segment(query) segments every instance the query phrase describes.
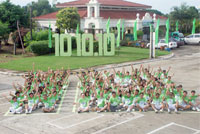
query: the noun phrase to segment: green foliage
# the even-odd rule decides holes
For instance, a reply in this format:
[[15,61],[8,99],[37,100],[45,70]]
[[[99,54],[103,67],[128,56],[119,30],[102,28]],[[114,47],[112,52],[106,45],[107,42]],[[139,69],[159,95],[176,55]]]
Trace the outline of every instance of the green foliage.
[[66,8],[59,11],[57,15],[57,17],[56,26],[61,29],[66,29],[68,31],[73,30],[71,29],[75,30],[77,26],[78,23],[80,23],[80,15],[78,13],[77,8],[71,7],[70,8]]
[[53,12],[57,11],[58,10],[54,7],[51,7],[51,6],[48,0],[39,0],[36,2],[33,1],[30,5],[27,5],[32,7],[33,18],[34,17],[47,14]]
[[13,4],[8,0],[5,1],[1,3],[0,4],[0,21],[4,22],[2,23],[6,23],[8,24],[11,31],[15,31],[17,28],[17,26],[16,23],[18,19],[21,25],[26,27],[28,24],[28,17],[29,19],[28,15],[24,9],[19,6],[17,6]]
[[[32,41],[39,41],[48,40],[48,33],[49,31],[48,30],[44,30],[37,32],[33,30],[32,33]],[[24,38],[25,44],[25,46],[28,46],[29,45],[31,41],[31,36],[29,31]]]
[[178,19],[179,22],[179,31],[183,33],[189,33],[187,32],[191,33],[192,29],[192,22],[194,18],[200,18],[200,12],[193,6],[189,6],[185,3],[184,3],[179,7],[173,7],[173,9],[170,13],[169,15],[171,22],[171,31],[175,31],[175,26],[176,28],[175,24]]
[[137,33],[138,38],[141,39],[142,39],[143,35],[144,34],[142,30],[138,30]]
[[37,34],[36,37],[36,41],[47,40],[48,40],[48,36],[49,32],[48,30],[42,30],[42,31],[35,33]]
[[[47,54],[51,51],[50,50],[48,46],[48,40],[43,40],[45,41],[34,41],[30,43],[30,45],[26,50],[38,55],[42,55]],[[53,40],[52,45],[52,52],[55,52],[55,43]]]
[[155,9],[149,9],[146,11],[157,14],[158,15],[165,15],[163,13]]
[[9,30],[8,23],[2,23],[0,20],[0,40],[3,39],[8,36],[9,32]]
[[94,47],[93,45],[93,50],[94,52],[98,52],[99,50],[99,42],[98,41],[94,41],[93,43]]
[[76,37],[72,37],[72,49],[76,49],[77,48]]

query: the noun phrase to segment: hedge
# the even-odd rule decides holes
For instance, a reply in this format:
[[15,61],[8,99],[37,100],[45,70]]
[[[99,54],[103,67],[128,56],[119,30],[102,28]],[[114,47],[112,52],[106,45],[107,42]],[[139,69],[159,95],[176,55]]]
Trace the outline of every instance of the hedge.
[[[44,55],[49,53],[50,52],[50,48],[48,46],[49,41],[47,40],[43,40],[45,41],[32,41],[28,47],[27,46],[26,51],[31,52],[38,55]],[[54,53],[55,51],[55,41],[52,41],[52,47],[51,52]]]

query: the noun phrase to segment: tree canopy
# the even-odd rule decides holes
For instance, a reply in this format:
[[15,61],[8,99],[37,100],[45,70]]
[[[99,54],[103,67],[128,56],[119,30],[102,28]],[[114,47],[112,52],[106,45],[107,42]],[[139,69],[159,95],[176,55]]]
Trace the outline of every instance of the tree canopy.
[[73,30],[71,29],[76,29],[78,23],[79,25],[80,21],[80,15],[78,13],[77,8],[71,7],[70,8],[66,8],[59,11],[57,15],[57,18],[56,25],[58,28],[65,29],[68,31]]
[[0,21],[2,21],[2,23],[6,23],[8,24],[11,31],[13,31],[17,29],[17,25],[16,24],[17,20],[19,21],[21,25],[26,26],[28,25],[28,15],[24,9],[19,6],[15,5],[9,2],[11,1],[7,0],[3,2],[0,5]]
[[0,20],[0,30],[1,28],[0,33],[0,39],[3,39],[5,35],[8,35],[9,31],[8,24],[6,23],[2,23]]
[[34,1],[26,6],[26,8],[29,8],[31,5],[32,11],[32,13],[33,17],[34,17],[47,14],[53,12],[57,11],[57,9],[54,4],[53,7],[51,6],[48,0],[37,0],[39,1],[35,2]]
[[171,23],[173,28],[175,27],[175,22],[178,21],[179,21],[179,26],[180,26],[179,28],[181,32],[186,33],[190,33],[192,28],[192,21],[194,18],[199,19],[200,17],[200,13],[198,9],[193,6],[189,6],[185,3],[183,3],[180,7],[176,7],[178,6],[172,8],[172,10],[169,15],[170,19],[173,22]]

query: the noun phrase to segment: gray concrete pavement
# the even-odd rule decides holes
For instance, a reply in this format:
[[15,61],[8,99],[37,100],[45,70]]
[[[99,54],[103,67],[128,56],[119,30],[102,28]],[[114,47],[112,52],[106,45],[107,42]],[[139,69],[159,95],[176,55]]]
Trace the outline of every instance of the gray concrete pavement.
[[[127,113],[122,112],[118,113],[102,113],[98,114],[92,112],[83,114],[79,114],[71,112],[77,108],[72,105],[76,97],[76,87],[77,79],[73,76],[70,77],[71,84],[68,89],[59,113],[46,114],[40,113],[34,113],[30,115],[14,115],[6,114],[8,110],[9,106],[5,99],[1,97],[2,94],[7,94],[11,91],[15,91],[12,88],[12,82],[16,82],[23,83],[23,79],[21,77],[1,75],[0,76],[0,134],[25,134],[23,133],[31,134],[69,134],[88,134],[92,133],[101,134],[103,133],[108,134],[134,134],[146,134],[144,133],[153,134],[195,134],[200,133],[200,113],[188,111],[184,112],[180,112],[180,114],[167,114],[169,113],[155,114],[154,112],[150,111],[146,113],[141,113],[137,112]],[[160,66],[166,69],[170,66],[173,67],[170,74],[175,73],[173,80],[178,84],[182,84],[185,90],[191,90],[196,89],[200,94],[200,46],[183,46],[179,49],[173,50],[175,57],[171,59],[162,61],[158,61],[151,63],[145,63],[144,66],[148,66],[148,64],[156,68]],[[131,69],[128,65],[125,69]],[[139,67],[141,65],[135,65],[135,67]]]

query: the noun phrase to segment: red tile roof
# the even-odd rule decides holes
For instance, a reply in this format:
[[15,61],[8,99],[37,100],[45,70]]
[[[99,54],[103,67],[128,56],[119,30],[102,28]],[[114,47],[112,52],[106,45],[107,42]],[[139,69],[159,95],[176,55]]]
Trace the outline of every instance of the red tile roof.
[[[104,17],[102,18],[107,19],[110,17],[112,19],[134,19],[135,21],[136,17],[136,14],[138,13],[140,14],[140,18],[141,20],[143,16],[145,16],[146,11],[126,11],[112,10],[108,11],[110,10],[100,10],[100,17]],[[52,13],[40,16],[34,18],[32,18],[37,20],[44,19],[56,19],[56,14],[59,12],[56,12]],[[78,10],[78,12],[81,18],[87,17],[87,10]],[[158,15],[156,15],[156,18],[164,19],[168,19],[166,17]],[[150,13],[151,16],[153,16],[153,13]]]
[[[131,7],[137,7],[146,8],[150,8],[152,7],[147,5],[131,2],[123,0],[98,0],[99,3],[104,6],[116,6]],[[74,1],[68,2],[57,4],[56,7],[73,7],[71,6],[75,7],[86,6],[87,2],[88,4],[90,0],[78,0]]]
[[[121,11],[109,10],[111,11],[105,10],[101,10],[100,12],[100,16],[106,19],[108,19],[110,17],[112,19],[133,19],[135,20],[137,18],[136,15],[138,13],[140,14],[139,18],[141,19],[144,18],[142,17],[146,15],[144,14],[148,12],[144,11]],[[164,19],[168,19],[166,17],[158,15],[156,15],[156,18]],[[149,13],[152,17],[153,17],[153,13]]]
[[[41,19],[56,19],[57,18],[56,15],[58,12],[59,11],[51,13],[44,15],[39,16],[37,17],[32,18],[38,20]],[[78,10],[78,12],[81,18],[87,17],[87,10]]]

